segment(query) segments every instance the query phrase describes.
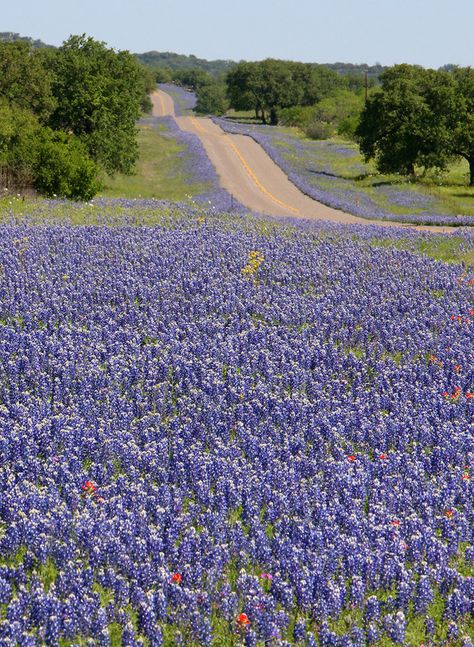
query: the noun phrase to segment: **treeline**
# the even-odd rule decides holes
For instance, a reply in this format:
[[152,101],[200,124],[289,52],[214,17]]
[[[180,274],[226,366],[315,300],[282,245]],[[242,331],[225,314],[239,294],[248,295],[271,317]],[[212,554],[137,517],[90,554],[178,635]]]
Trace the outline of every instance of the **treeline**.
[[183,71],[198,70],[207,73],[211,77],[215,79],[221,79],[236,63],[230,60],[208,60],[199,58],[193,55],[185,55],[169,52],[163,52],[151,51],[140,54],[135,54],[139,62],[154,69],[164,80],[161,82],[169,82],[174,80],[173,75],[175,71]]
[[38,48],[26,39],[0,40],[0,177],[5,187],[18,189],[30,187],[47,196],[60,196],[75,199],[89,199],[99,190],[101,176],[117,172],[132,173],[138,154],[135,125],[141,111],[150,108],[149,94],[155,87],[154,75],[140,65],[130,53],[107,48],[105,44],[84,36],[72,36],[58,48]]
[[239,112],[248,111],[261,123],[274,125],[280,124],[300,127],[308,136],[318,139],[328,137],[336,133],[353,138],[363,104],[366,91],[376,84],[364,74],[358,75],[354,73],[344,76],[330,69],[324,65],[267,59],[259,62],[242,62],[233,66],[222,80],[218,81],[201,71],[176,71],[173,78],[174,82],[193,87],[197,96],[196,112],[220,115],[231,109]]
[[240,62],[229,70],[221,83],[211,78],[204,71],[179,71],[178,81],[193,87],[197,95],[196,110],[201,113],[224,114],[231,108],[239,112],[251,111],[255,120],[273,125],[280,124],[299,127],[309,137],[321,140],[336,134],[358,141],[365,160],[374,159],[380,172],[414,175],[416,169],[422,172],[435,168],[443,170],[456,158],[464,158],[469,164],[470,184],[474,186],[474,69],[447,65],[437,71],[412,65],[397,65],[382,71],[376,82],[367,75],[353,73],[344,76],[322,65],[268,59],[260,62]]
[[474,187],[474,68],[449,66],[437,71],[410,65],[398,65],[389,69],[381,75],[381,87],[368,98],[355,133],[366,160],[374,158],[380,172],[392,172],[414,176],[416,166],[427,170],[433,168],[444,169],[454,158],[463,158],[468,161],[470,172],[470,185]]
[[40,49],[44,48],[53,47],[38,39],[33,39],[30,37],[21,36],[19,33],[13,32],[0,32],[0,41],[7,42],[24,42],[31,46],[31,47]]

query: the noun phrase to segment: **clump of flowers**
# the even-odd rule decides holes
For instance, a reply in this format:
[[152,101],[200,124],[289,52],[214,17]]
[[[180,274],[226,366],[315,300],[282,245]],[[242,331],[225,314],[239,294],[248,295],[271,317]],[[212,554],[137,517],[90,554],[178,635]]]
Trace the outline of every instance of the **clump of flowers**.
[[260,251],[256,250],[250,252],[248,256],[247,263],[241,270],[242,274],[251,278],[256,282],[258,281],[258,271],[264,260],[264,255]]

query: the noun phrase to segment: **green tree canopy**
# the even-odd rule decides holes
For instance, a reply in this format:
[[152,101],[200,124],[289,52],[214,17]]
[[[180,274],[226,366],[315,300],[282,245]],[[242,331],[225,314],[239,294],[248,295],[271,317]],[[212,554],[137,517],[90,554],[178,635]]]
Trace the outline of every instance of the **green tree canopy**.
[[139,116],[144,92],[144,79],[139,65],[134,57],[126,51],[115,52],[103,43],[84,36],[71,37],[49,57],[49,63],[54,74],[52,90],[57,103],[49,122],[53,129],[74,133],[84,143],[90,156],[109,173],[119,172],[130,173],[138,156],[138,149],[136,141],[136,121]]
[[451,148],[453,154],[464,158],[469,162],[470,176],[470,185],[474,187],[474,69],[470,67],[468,68],[454,68],[452,74],[455,86],[455,107],[451,114],[450,126],[452,131]]
[[55,106],[55,101],[51,88],[53,77],[43,64],[44,57],[43,52],[36,50],[28,43],[24,41],[6,42],[0,41],[0,96],[12,105],[33,111],[41,121],[45,122],[49,117]]
[[213,84],[201,86],[197,89],[196,94],[197,100],[195,109],[197,113],[220,115],[224,114],[227,108],[227,102],[225,92],[225,86],[217,83],[211,83]]
[[361,150],[366,160],[374,158],[380,172],[394,172],[404,174],[413,174],[417,164],[426,168],[438,167],[443,168],[451,155],[449,117],[455,105],[455,96],[453,78],[447,73],[424,69],[420,67],[407,65],[397,65],[381,74],[382,87],[370,96],[361,115],[361,119],[356,131]]
[[282,109],[298,105],[307,106],[312,105],[337,89],[345,85],[345,81],[334,72],[323,66],[271,59],[258,62],[243,62],[238,64],[230,70],[226,77],[227,91],[230,106],[237,110],[255,110],[257,118],[261,117],[264,122],[269,118],[272,125],[278,122],[278,112]]

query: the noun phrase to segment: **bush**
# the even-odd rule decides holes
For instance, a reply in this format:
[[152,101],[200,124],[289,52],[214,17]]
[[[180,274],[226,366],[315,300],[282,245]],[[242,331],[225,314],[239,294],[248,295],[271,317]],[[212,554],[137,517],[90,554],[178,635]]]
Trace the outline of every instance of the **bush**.
[[360,121],[360,115],[355,114],[347,117],[341,120],[338,126],[337,130],[337,134],[348,139],[355,140],[355,132]]
[[313,121],[310,125],[306,127],[304,131],[306,136],[311,139],[316,140],[323,140],[327,139],[331,137],[333,133],[333,129],[331,125],[327,123],[320,121]]
[[297,127],[303,130],[307,128],[314,119],[315,113],[315,108],[311,106],[292,106],[281,110],[279,116],[279,123],[284,126]]
[[34,186],[41,193],[49,197],[58,196],[76,200],[89,200],[96,194],[100,187],[98,179],[98,166],[88,155],[85,147],[78,139],[65,133],[49,131],[40,147],[36,168],[34,174]]

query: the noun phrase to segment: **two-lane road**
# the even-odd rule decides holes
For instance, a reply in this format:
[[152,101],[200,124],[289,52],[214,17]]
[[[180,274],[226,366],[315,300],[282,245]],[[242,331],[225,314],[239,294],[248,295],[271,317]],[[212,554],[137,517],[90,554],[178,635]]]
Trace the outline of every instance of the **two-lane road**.
[[[279,166],[275,164],[259,144],[250,137],[241,135],[227,134],[209,118],[184,116],[175,118],[181,130],[193,133],[199,137],[219,177],[221,186],[252,211],[270,215],[287,216],[324,220],[348,224],[377,224],[385,226],[410,227],[440,232],[453,230],[451,228],[408,225],[396,222],[368,220],[329,207],[312,199],[301,192],[288,178]],[[174,115],[174,105],[172,97],[158,89],[152,96],[154,116]]]

